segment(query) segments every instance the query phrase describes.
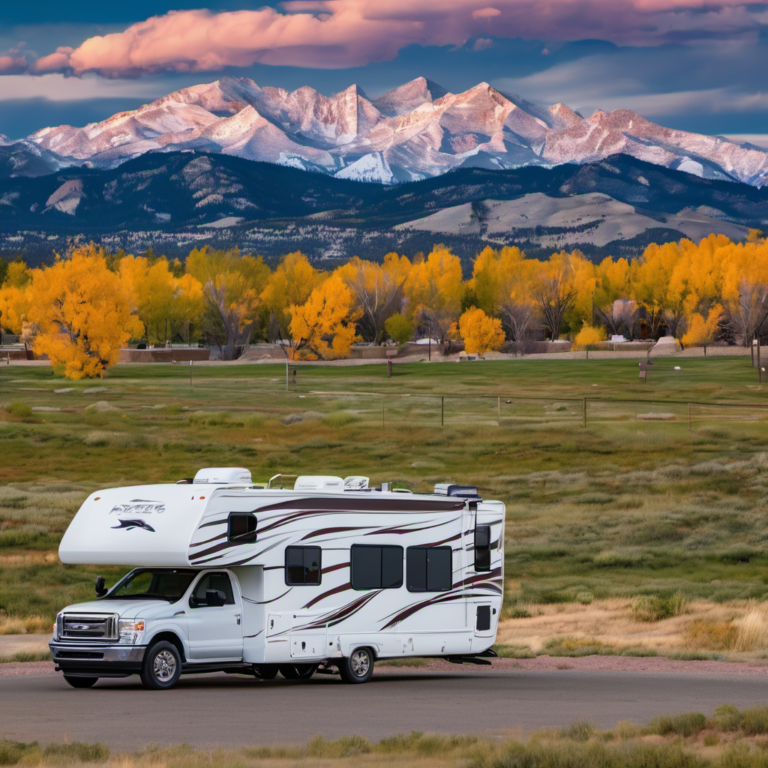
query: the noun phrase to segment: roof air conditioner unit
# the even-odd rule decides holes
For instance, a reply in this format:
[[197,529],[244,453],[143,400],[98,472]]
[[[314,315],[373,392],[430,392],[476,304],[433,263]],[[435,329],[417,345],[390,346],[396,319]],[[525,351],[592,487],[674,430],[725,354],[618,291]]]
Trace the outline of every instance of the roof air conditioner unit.
[[251,471],[241,468],[205,468],[198,471],[193,481],[194,484],[252,484]]
[[344,482],[340,477],[328,476],[299,476],[295,482],[294,486],[294,490],[331,491],[344,491]]

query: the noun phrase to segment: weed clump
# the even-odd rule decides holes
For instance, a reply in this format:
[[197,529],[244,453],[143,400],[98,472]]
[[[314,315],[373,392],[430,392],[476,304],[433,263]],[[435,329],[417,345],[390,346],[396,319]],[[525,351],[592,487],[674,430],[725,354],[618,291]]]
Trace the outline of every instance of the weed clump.
[[651,623],[678,616],[684,612],[686,601],[683,593],[677,592],[670,595],[662,595],[644,596],[638,599],[633,608],[634,618],[638,621]]
[[648,734],[655,734],[663,736],[674,735],[681,736],[687,738],[696,735],[702,731],[707,727],[707,719],[703,714],[694,712],[674,715],[661,716],[654,719],[648,726],[646,730]]
[[15,420],[24,421],[32,421],[34,417],[32,407],[22,402],[13,402],[8,404],[4,408],[5,412]]

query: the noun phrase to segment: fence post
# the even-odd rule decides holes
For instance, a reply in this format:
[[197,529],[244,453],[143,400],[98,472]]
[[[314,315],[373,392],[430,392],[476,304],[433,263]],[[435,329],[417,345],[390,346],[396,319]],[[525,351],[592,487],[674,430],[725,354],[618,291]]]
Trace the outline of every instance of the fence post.
[[441,426],[444,426],[444,396],[441,396]]
[[689,428],[689,432],[693,431],[692,430],[692,405],[689,401],[688,406],[688,414]]
[[585,396],[583,399],[583,427],[587,427],[587,399]]
[[501,414],[500,401],[500,397],[498,397],[497,400],[497,426],[501,427]]
[[190,387],[193,387],[193,360],[190,360]]
[[384,429],[385,425],[385,404],[386,403],[382,402],[382,426]]

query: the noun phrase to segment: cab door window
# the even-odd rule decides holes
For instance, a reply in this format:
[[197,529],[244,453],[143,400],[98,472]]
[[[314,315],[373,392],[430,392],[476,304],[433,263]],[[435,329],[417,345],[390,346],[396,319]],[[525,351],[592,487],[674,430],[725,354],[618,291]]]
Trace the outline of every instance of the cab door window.
[[228,574],[224,572],[211,572],[204,575],[198,582],[194,588],[193,593],[190,599],[190,608],[198,608],[209,607],[207,601],[207,590],[215,590],[224,594],[224,605],[235,605],[234,595],[230,578]]

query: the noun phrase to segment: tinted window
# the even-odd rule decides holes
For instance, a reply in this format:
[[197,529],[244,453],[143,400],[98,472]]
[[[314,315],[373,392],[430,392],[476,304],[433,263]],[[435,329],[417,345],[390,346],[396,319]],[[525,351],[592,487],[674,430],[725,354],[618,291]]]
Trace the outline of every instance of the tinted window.
[[191,607],[207,607],[206,594],[208,590],[216,590],[222,592],[225,597],[225,605],[231,605],[235,603],[231,582],[228,574],[221,572],[211,572],[202,577],[195,587],[190,602]]
[[321,547],[305,547],[291,546],[286,548],[285,561],[285,581],[287,585],[295,586],[299,585],[319,585],[321,581]]
[[491,526],[483,525],[475,527],[475,571],[491,571]]
[[255,543],[257,539],[257,521],[255,515],[248,513],[233,513],[229,515],[228,524],[228,539],[230,543],[237,544],[244,544]]
[[407,576],[407,590],[415,592],[437,592],[450,590],[452,586],[452,551],[450,547],[409,547],[406,552]]
[[491,629],[491,606],[477,606],[476,623],[476,631],[487,631]]
[[382,546],[352,545],[351,550],[351,582],[354,590],[366,590],[386,588],[398,588],[402,586],[403,580],[403,548],[396,546]]
[[110,593],[110,599],[149,598],[160,598],[174,602],[182,597],[198,573],[193,570],[159,569],[139,569],[128,574]]

